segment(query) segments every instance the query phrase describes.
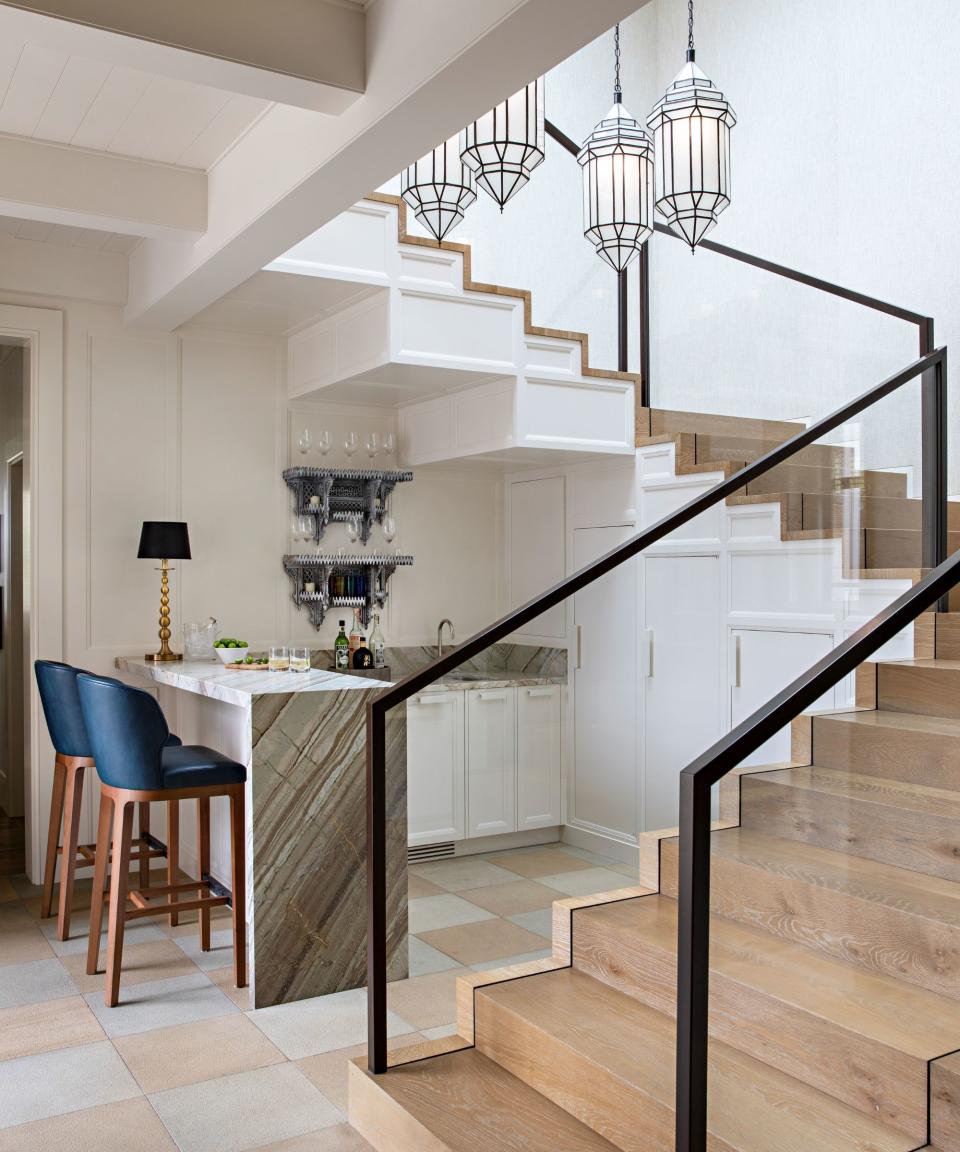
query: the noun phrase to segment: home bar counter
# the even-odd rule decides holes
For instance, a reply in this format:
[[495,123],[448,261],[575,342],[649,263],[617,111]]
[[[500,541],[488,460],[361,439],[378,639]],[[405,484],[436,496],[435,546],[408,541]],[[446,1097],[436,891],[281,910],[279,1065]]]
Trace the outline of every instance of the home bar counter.
[[[366,704],[387,683],[314,669],[306,673],[230,670],[209,661],[158,663],[120,657],[116,667],[130,679],[156,688],[170,726],[186,742],[212,746],[247,765],[247,912],[251,1007],[263,1007],[363,986],[366,982]],[[387,801],[388,805],[388,942],[391,980],[407,976],[406,816],[406,715],[401,707],[388,715]]]

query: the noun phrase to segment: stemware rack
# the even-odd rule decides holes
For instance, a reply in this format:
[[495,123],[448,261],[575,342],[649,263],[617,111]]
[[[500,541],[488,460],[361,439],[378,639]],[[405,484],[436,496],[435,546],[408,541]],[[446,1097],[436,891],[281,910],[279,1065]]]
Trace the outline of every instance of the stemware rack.
[[[384,608],[388,594],[388,581],[398,566],[413,565],[412,555],[318,553],[317,554],[289,555],[284,557],[283,565],[293,585],[292,599],[298,607],[306,606],[313,627],[319,630],[327,611],[334,608],[359,608],[363,627],[368,628],[373,610]],[[306,591],[306,584],[313,584],[314,591]]]
[[294,495],[295,515],[300,516],[312,516],[314,525],[314,541],[319,544],[329,523],[346,521],[350,516],[359,516],[361,542],[365,545],[369,540],[373,523],[382,521],[387,509],[389,498],[396,484],[413,480],[412,471],[389,471],[369,469],[293,467],[283,471],[283,478]]

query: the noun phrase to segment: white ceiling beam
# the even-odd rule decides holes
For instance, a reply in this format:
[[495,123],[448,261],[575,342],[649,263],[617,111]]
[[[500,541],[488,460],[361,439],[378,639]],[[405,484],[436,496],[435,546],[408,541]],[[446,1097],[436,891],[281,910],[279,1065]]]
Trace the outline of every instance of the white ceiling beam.
[[0,136],[0,215],[12,216],[165,240],[196,241],[206,227],[207,175],[197,170],[80,149],[22,137]]
[[4,36],[15,36],[73,54],[337,116],[359,98],[365,87],[365,13],[361,7],[339,0],[163,0],[157,4],[135,0],[2,0]]
[[578,50],[648,0],[379,0],[367,10],[367,89],[364,97],[337,119],[315,117],[294,108],[273,107],[209,173],[208,230],[191,248],[144,243],[132,255],[127,321],[168,330],[188,320],[468,122]]

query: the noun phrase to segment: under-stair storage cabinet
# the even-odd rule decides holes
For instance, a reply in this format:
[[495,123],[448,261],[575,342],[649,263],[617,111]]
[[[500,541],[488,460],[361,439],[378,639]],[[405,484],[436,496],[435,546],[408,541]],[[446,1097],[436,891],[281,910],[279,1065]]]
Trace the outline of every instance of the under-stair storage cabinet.
[[466,820],[468,837],[478,837],[516,831],[517,752],[516,747],[516,688],[498,688],[467,691],[466,764]]
[[521,687],[517,688],[517,831],[555,826],[561,824],[561,689],[559,685]]
[[464,710],[464,691],[452,691],[415,696],[407,704],[408,807],[408,843],[412,846],[460,840],[465,837]]

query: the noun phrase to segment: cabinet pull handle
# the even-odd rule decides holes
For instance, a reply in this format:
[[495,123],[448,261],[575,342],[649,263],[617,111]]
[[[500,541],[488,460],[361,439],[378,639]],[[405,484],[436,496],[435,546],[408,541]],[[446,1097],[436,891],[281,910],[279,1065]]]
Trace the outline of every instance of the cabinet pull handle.
[[578,671],[582,666],[582,630],[581,625],[577,624],[576,627],[576,662],[575,666]]
[[541,697],[551,695],[553,691],[553,687],[549,686],[543,687],[528,687],[526,690],[528,696],[533,697]]
[[501,700],[506,698],[506,691],[500,690],[502,691],[481,691],[477,693],[478,699],[482,701],[495,700]]
[[432,704],[443,703],[448,693],[435,693],[433,694],[416,697],[416,703],[421,704]]
[[742,668],[741,645],[741,637],[737,634],[734,638],[734,679],[733,688],[741,688],[741,672]]
[[648,678],[653,678],[654,674],[654,633],[652,629],[645,630],[644,643],[642,649],[644,668],[644,675]]

